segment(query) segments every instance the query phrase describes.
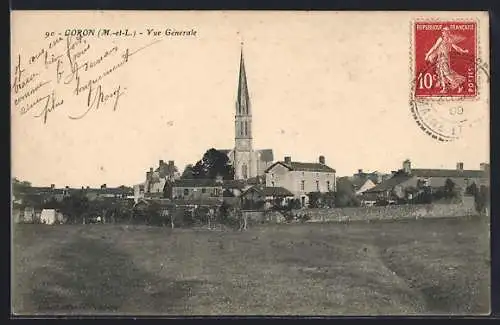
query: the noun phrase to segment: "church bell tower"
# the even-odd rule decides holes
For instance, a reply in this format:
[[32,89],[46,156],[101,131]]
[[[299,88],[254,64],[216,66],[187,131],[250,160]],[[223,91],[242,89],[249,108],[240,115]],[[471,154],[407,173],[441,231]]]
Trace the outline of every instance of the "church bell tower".
[[237,93],[235,119],[235,138],[234,159],[235,179],[246,179],[254,176],[252,161],[253,155],[252,132],[252,121],[251,108],[248,88],[242,47],[241,49],[239,75],[238,88]]

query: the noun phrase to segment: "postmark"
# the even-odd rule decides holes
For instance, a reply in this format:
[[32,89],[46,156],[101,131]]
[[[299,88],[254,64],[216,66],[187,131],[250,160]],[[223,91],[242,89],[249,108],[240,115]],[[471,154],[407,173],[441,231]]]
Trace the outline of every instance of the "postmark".
[[474,127],[484,116],[484,110],[480,101],[480,73],[484,75],[484,80],[489,81],[488,62],[483,62],[480,57],[478,34],[478,22],[473,19],[463,20],[448,20],[428,19],[411,22],[411,29],[410,72],[411,77],[410,92],[410,112],[418,127],[427,135],[440,142],[448,142],[458,140],[467,128]]

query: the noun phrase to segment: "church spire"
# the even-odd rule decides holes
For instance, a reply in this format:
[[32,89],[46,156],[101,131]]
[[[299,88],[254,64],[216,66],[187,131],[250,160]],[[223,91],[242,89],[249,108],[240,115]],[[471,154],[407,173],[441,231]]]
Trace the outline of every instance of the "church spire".
[[250,108],[250,102],[246,74],[244,61],[243,50],[243,41],[241,44],[240,67],[239,75],[238,90],[237,100],[236,107],[237,111],[236,112],[237,115],[251,115]]

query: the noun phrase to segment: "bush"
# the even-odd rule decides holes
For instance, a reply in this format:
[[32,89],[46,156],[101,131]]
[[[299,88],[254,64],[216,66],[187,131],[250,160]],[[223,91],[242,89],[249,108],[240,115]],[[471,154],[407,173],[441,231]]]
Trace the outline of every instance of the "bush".
[[489,209],[490,201],[490,188],[486,186],[482,185],[479,189],[475,196],[475,206],[477,211],[482,214],[482,213],[486,213],[486,210]]

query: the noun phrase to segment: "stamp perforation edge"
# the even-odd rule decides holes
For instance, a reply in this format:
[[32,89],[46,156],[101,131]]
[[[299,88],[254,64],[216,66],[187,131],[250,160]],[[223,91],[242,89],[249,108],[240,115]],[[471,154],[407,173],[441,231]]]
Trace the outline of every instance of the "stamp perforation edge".
[[[460,18],[445,18],[445,19],[438,17],[418,17],[410,20],[409,27],[410,25],[410,49],[409,54],[410,62],[409,67],[410,83],[411,87],[410,92],[410,102],[414,101],[425,102],[429,101],[436,102],[442,101],[447,102],[461,102],[465,101],[472,102],[480,100],[482,80],[479,71],[479,64],[481,64],[482,56],[480,38],[480,21],[478,17]],[[475,64],[476,84],[476,96],[431,96],[419,97],[415,96],[415,92],[416,80],[414,76],[416,60],[415,55],[415,36],[414,25],[418,22],[443,23],[444,22],[459,22],[464,23],[473,21],[476,27],[475,32],[475,36],[476,44],[475,48],[476,58]]]

